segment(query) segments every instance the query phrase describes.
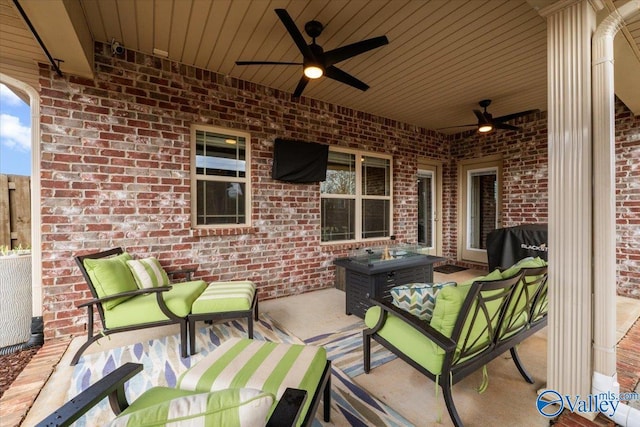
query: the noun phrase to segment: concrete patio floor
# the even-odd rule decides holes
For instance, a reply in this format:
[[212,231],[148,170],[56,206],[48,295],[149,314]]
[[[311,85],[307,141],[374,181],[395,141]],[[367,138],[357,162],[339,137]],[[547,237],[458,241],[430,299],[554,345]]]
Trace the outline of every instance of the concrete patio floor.
[[[533,385],[524,382],[510,359],[506,357],[497,359],[488,365],[490,384],[485,394],[479,394],[474,390],[481,382],[481,372],[469,377],[455,386],[453,392],[458,410],[467,427],[492,425],[549,426],[549,420],[539,415],[535,408],[536,390],[543,388],[546,374],[546,329],[525,341],[520,347],[519,352],[524,364],[536,381]],[[22,374],[0,400],[0,426],[17,426],[23,417],[22,426],[32,426],[66,401],[66,391],[74,369],[68,365],[75,351],[84,341],[84,336],[71,340],[56,340],[46,343]],[[394,360],[353,380],[417,426],[452,426],[442,398],[442,394],[429,379],[420,375],[402,360]],[[359,317],[345,315],[345,293],[334,288],[261,302],[260,311],[265,313],[294,335],[303,340],[320,334],[334,331],[357,322]],[[85,355],[179,332],[176,324],[165,327],[112,335],[91,346]],[[621,339],[640,316],[640,300],[618,297],[617,337]],[[434,280],[439,281],[453,280],[460,282],[484,273],[476,270],[468,270],[448,275],[436,273]],[[590,425],[586,419],[580,418],[581,425]]]

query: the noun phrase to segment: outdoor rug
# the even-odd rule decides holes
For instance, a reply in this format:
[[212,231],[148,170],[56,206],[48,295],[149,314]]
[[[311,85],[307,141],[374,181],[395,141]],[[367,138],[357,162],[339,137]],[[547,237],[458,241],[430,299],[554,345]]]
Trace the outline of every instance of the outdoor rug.
[[[247,337],[243,321],[231,321],[200,328],[196,335],[196,348],[198,353],[188,358],[181,358],[179,354],[179,338],[178,334],[118,348],[99,353],[85,355],[75,367],[72,380],[67,393],[67,401],[126,361],[144,364],[143,371],[126,383],[125,392],[129,401],[133,401],[146,390],[154,386],[174,386],[180,374],[207,355],[223,341],[234,336]],[[411,424],[397,413],[354,383],[351,378],[337,367],[332,368],[332,399],[331,422],[327,424],[316,419],[314,426],[334,425],[339,426],[407,426]],[[288,343],[303,343],[302,341],[278,325],[265,314],[260,314],[260,321],[254,323],[254,339]],[[107,424],[114,417],[106,398],[77,421],[74,426],[91,426]]]
[[[343,328],[335,332],[324,334],[305,340],[306,344],[326,347],[327,357],[331,360],[333,365],[344,372],[351,378],[353,378],[364,373],[362,344],[363,346],[362,332],[366,327],[364,321],[360,320],[358,322]],[[371,340],[371,368],[373,369],[398,357],[374,340]]]

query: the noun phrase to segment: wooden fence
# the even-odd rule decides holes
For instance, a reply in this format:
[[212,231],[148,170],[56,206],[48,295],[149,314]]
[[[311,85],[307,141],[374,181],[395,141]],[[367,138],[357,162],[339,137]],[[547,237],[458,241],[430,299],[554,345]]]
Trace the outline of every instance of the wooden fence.
[[8,246],[12,248],[16,248],[20,245],[23,247],[31,247],[31,209],[30,186],[30,176],[6,175],[0,175],[0,246]]

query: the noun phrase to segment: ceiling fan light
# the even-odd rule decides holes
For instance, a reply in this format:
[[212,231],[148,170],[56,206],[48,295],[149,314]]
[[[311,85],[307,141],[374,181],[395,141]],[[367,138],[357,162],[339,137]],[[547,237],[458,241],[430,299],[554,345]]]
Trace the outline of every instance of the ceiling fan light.
[[478,132],[485,133],[489,132],[493,130],[493,128],[492,124],[488,123],[484,124],[480,124],[478,128]]
[[309,65],[304,67],[304,75],[309,78],[312,79],[316,79],[322,77],[323,73],[324,73],[322,68],[318,66],[314,65]]

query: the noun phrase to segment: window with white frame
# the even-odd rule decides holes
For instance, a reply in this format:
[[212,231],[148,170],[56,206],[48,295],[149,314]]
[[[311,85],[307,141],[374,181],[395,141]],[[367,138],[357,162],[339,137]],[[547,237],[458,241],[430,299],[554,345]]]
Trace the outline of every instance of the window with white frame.
[[241,226],[250,225],[250,134],[237,131],[204,126],[194,125],[192,129],[191,157],[192,183],[192,223],[197,227],[210,227]]
[[392,185],[391,156],[380,155],[364,152],[342,150],[331,148],[329,154],[326,180],[321,183],[321,242],[359,241],[368,239],[387,238],[392,235]]

